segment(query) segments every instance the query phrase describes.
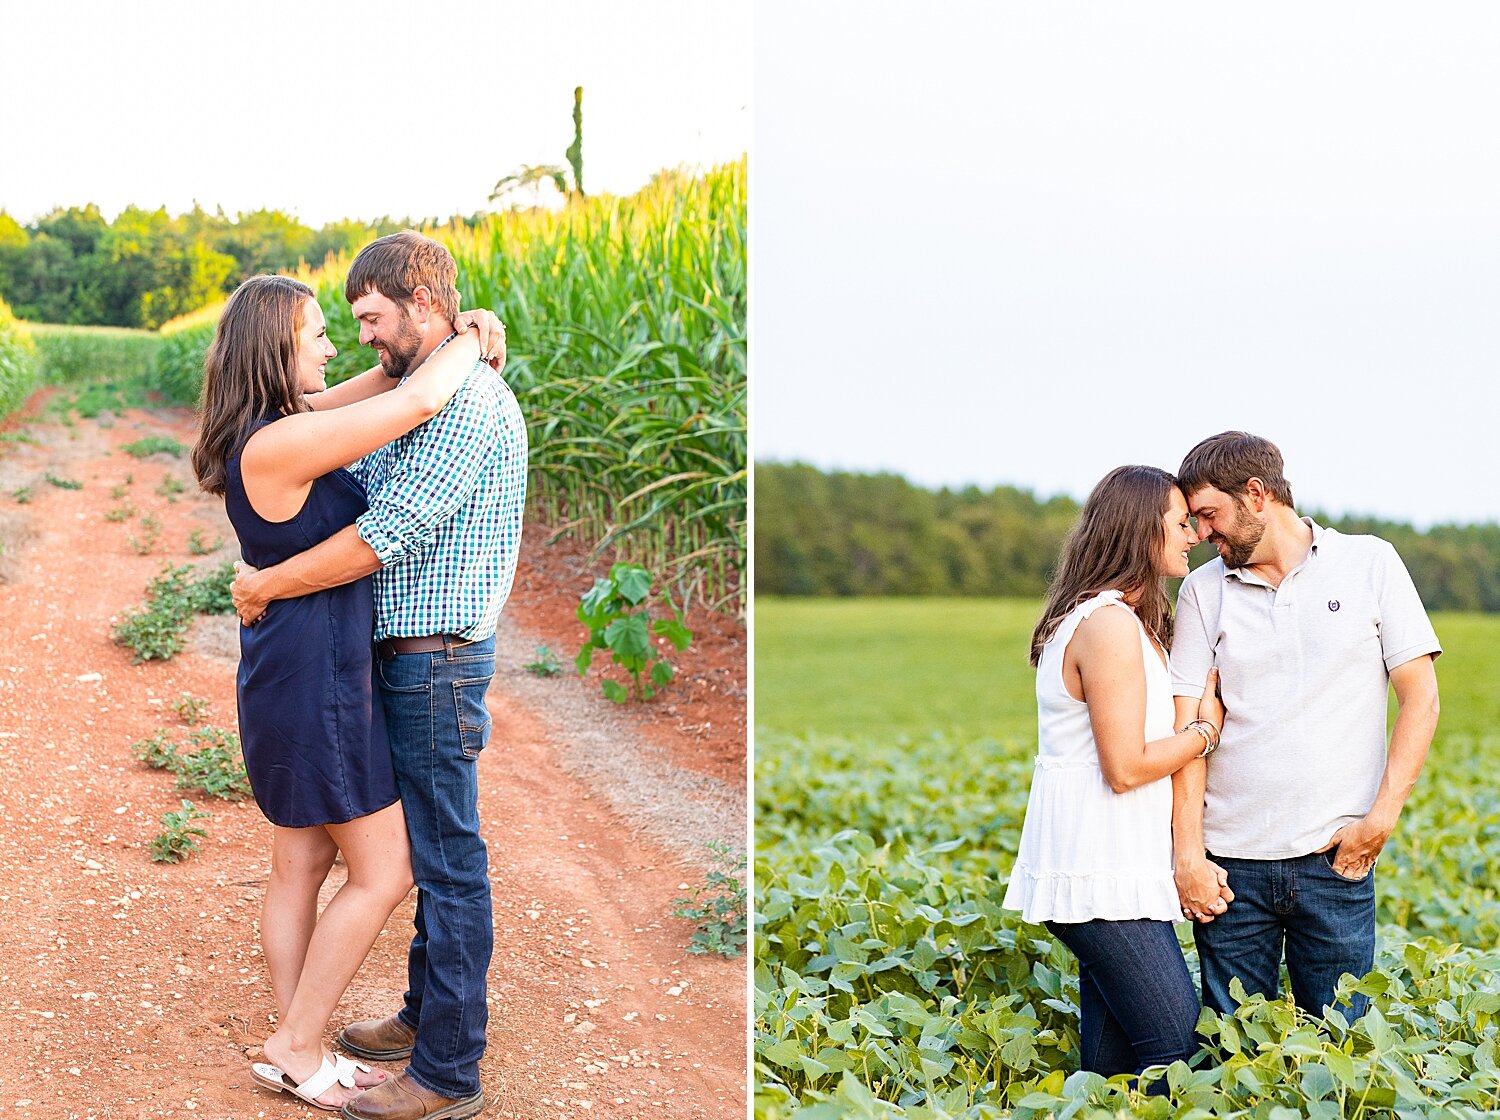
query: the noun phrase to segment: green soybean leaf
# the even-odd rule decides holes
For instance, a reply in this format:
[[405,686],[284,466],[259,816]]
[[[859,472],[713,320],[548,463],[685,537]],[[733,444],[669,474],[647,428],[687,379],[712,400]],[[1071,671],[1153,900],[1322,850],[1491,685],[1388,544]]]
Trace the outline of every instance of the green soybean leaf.
[[1335,1080],[1346,1089],[1354,1087],[1356,1083],[1356,1075],[1354,1063],[1349,1056],[1338,1050],[1330,1050],[1324,1056],[1324,1061],[1329,1071]]
[[803,1055],[800,1047],[795,1039],[787,1039],[765,1048],[756,1050],[758,1054],[767,1060],[784,1067],[792,1067],[798,1064]]

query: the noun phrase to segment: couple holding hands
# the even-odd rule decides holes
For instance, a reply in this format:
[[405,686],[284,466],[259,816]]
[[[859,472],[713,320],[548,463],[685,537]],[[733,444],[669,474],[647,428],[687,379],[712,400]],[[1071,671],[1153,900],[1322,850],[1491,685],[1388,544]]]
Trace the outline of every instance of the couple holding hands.
[[[1003,905],[1048,928],[1079,959],[1082,1068],[1108,1076],[1192,1058],[1200,1004],[1171,923],[1190,917],[1199,957],[1203,1003],[1221,1013],[1234,1010],[1229,984],[1237,977],[1247,992],[1277,997],[1283,954],[1296,1005],[1315,1016],[1332,1006],[1340,977],[1371,970],[1375,943],[1374,863],[1423,767],[1438,719],[1435,661],[1441,649],[1407,570],[1390,544],[1374,537],[1342,534],[1296,514],[1280,451],[1265,438],[1227,431],[1200,442],[1185,458],[1176,477],[1151,466],[1121,466],[1097,484],[1067,540],[1031,644],[1039,712],[1039,749],[1019,849]],[[1189,574],[1188,551],[1203,539],[1215,544],[1219,557]],[[1164,580],[1184,576],[1174,619]],[[1394,689],[1399,711],[1387,743],[1387,688]],[[1351,1018],[1363,1014],[1367,1000],[1356,993],[1340,1010]]]

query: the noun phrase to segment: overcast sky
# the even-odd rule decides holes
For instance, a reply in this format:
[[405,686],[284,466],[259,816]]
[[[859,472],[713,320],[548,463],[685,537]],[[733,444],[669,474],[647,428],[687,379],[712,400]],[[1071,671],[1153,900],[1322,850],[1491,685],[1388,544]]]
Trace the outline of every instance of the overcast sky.
[[1429,522],[1500,520],[1497,358],[1500,317],[1500,151],[1493,118],[1500,99],[1500,9],[1493,5],[949,3],[923,12],[904,4],[760,0],[756,7],[753,195],[753,445],[756,458],[902,473],[923,484],[1009,484],[1080,497],[1114,465],[1143,461],[1174,469],[1197,438],[1230,428],[1249,429],[1280,444],[1299,505]]
[[4,3],[0,24],[5,46],[0,85],[5,155],[0,170],[0,206],[23,224],[55,206],[96,202],[111,218],[128,203],[180,213],[196,200],[208,209],[280,208],[315,226],[341,217],[444,216],[483,209],[497,180],[522,164],[561,163],[572,138],[572,89],[584,86],[584,185],[591,191],[632,192],[664,165],[711,165],[743,154],[750,135],[750,22],[748,1],[724,4],[666,0],[430,3],[335,0],[257,0],[253,3],[70,0],[64,4]]

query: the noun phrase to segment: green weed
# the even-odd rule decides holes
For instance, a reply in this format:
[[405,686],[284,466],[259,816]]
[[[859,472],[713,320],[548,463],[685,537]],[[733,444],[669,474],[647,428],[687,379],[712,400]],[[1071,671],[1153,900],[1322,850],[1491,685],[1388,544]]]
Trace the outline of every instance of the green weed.
[[693,636],[674,609],[672,617],[651,621],[647,604],[653,577],[642,565],[622,562],[612,565],[608,578],[599,578],[581,600],[576,617],[589,628],[589,637],[574,660],[579,676],[586,675],[596,649],[609,649],[613,662],[624,669],[632,682],[629,689],[608,678],[601,682],[605,697],[622,704],[632,697],[646,701],[673,678],[673,667],[658,651],[650,638],[653,633],[670,642],[679,652],[687,648]]
[[113,635],[115,641],[133,650],[136,662],[168,659],[181,650],[186,631],[195,613],[222,614],[234,611],[228,588],[233,579],[232,561],[195,574],[189,566],[165,567],[148,585],[145,604],[140,610],[127,614],[115,627]]
[[160,536],[160,521],[153,513],[147,513],[141,517],[139,535],[132,534],[127,537],[127,542],[138,555],[147,555],[152,552]]
[[210,702],[205,698],[199,697],[185,692],[172,706],[173,710],[185,724],[194,725],[200,722],[209,710]]
[[155,769],[169,769],[173,766],[176,756],[176,747],[164,731],[159,728],[152,738],[138,741],[130,746],[130,752],[136,758]]
[[562,672],[562,665],[555,652],[546,645],[540,645],[536,647],[534,661],[523,664],[522,668],[533,675],[541,677],[549,677],[557,675]]
[[12,492],[12,497],[17,504],[27,504],[32,500],[32,487],[24,485],[16,488]]
[[188,735],[188,745],[193,748],[177,755],[173,770],[177,776],[176,787],[183,790],[199,790],[208,795],[231,801],[241,800],[250,793],[248,778],[240,756],[240,741],[234,733],[214,728],[199,728]]
[[745,869],[744,854],[722,841],[712,841],[707,846],[712,854],[712,862],[703,885],[691,888],[689,895],[675,899],[672,915],[694,922],[697,926],[686,951],[697,954],[713,953],[727,957],[741,956],[746,943],[747,893],[744,881]]
[[186,450],[186,446],[174,438],[158,435],[151,435],[123,445],[121,449],[133,457],[139,459],[158,453],[168,454],[179,459]]
[[49,471],[44,476],[44,480],[56,488],[68,490],[81,490],[84,484],[80,481],[57,475]]
[[181,651],[186,622],[166,610],[154,609],[150,605],[142,610],[129,613],[113,629],[114,641],[131,649],[134,654],[133,663],[151,660],[166,660]]
[[211,796],[234,801],[242,800],[251,791],[242,760],[239,738],[234,733],[220,728],[202,727],[189,732],[185,749],[181,749],[161,728],[149,739],[137,741],[130,749],[133,756],[153,768],[167,770],[176,776],[176,789],[197,790]]
[[197,822],[213,818],[212,814],[197,810],[191,801],[183,799],[179,811],[166,813],[159,819],[164,830],[152,839],[149,850],[152,860],[160,862],[177,862],[200,850],[197,839],[206,839],[208,833]]
[[202,528],[195,528],[190,532],[187,543],[188,550],[191,555],[198,556],[211,554],[223,544],[223,538],[215,537],[212,542],[208,540]]
[[186,491],[185,485],[175,475],[167,474],[155,489],[155,493],[164,497],[170,502],[176,502],[177,496]]
[[233,560],[227,560],[213,567],[201,569],[198,574],[187,586],[188,606],[195,613],[223,615],[235,613],[230,588],[234,579]]

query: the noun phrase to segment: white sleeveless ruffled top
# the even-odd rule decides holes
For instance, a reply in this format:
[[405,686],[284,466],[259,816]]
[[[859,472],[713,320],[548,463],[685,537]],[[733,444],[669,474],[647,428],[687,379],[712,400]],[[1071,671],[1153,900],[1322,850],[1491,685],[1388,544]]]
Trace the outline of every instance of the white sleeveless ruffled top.
[[[1115,603],[1130,609],[1118,591],[1107,591],[1073,608],[1041,651],[1036,687],[1039,715],[1039,748],[1018,853],[1002,906],[1021,911],[1024,921],[1076,923],[1097,919],[1149,919],[1181,921],[1182,915],[1173,877],[1171,778],[1166,777],[1122,794],[1114,793],[1102,774],[1086,704],[1069,695],[1062,678],[1063,653],[1080,623],[1095,610]],[[1169,673],[1142,625],[1141,636],[1147,691],[1144,738],[1148,742],[1174,734],[1175,710]]]

